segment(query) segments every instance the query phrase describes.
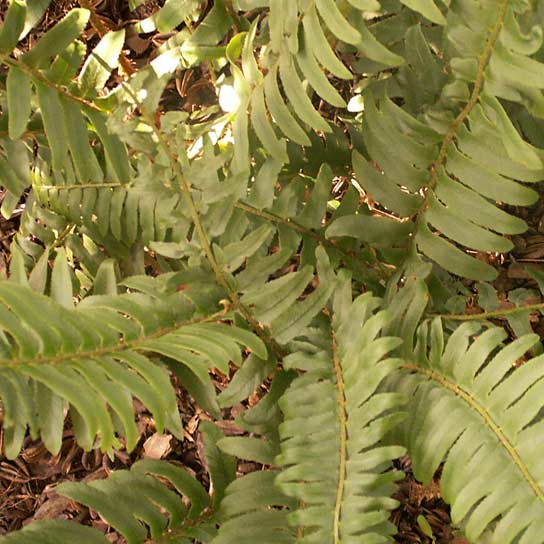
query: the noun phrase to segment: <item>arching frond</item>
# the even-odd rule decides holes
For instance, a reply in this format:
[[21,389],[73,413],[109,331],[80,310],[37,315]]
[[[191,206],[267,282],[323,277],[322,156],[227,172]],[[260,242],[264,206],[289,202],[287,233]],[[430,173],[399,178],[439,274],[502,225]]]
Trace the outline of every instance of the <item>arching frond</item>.
[[[150,359],[150,353],[163,355],[179,362],[205,384],[208,379],[208,368],[216,367],[227,373],[229,361],[241,362],[239,346],[251,345],[257,355],[266,359],[266,351],[260,340],[244,330],[198,319],[191,321],[192,305],[180,294],[160,298],[139,294],[88,297],[75,309],[68,309],[13,282],[1,282],[0,287],[0,373],[2,377],[0,388],[4,409],[4,451],[9,458],[16,458],[28,426],[36,439],[39,435],[49,450],[56,454],[60,446],[65,406],[70,406],[70,414],[78,442],[87,450],[93,447],[97,435],[102,452],[119,445],[117,436],[123,436],[128,450],[133,449],[138,439],[131,397],[138,397],[152,412],[159,433],[166,427],[180,439],[183,434],[174,391],[165,368]],[[116,413],[123,425],[123,429],[116,429],[109,409]],[[215,344],[211,337],[222,339],[221,346]]]
[[542,356],[524,361],[523,356],[539,339],[534,335],[525,336],[504,347],[505,330],[494,327],[483,331],[476,324],[465,324],[457,328],[445,345],[440,321],[436,320],[421,329],[418,363],[405,362],[398,387],[412,399],[408,409],[409,417],[403,425],[403,438],[413,461],[414,473],[417,479],[427,483],[443,461],[440,492],[452,506],[452,518],[454,523],[463,525],[469,539],[474,542],[483,541],[486,534],[492,542],[543,542],[544,498],[543,473],[544,468],[539,446],[542,434],[540,415],[542,408]]
[[[390,66],[402,64],[403,58],[393,53],[380,43],[368,29],[363,13],[380,7],[377,2],[352,2],[342,11],[333,0],[300,3],[275,0],[269,3],[269,13],[265,21],[269,27],[270,39],[269,44],[261,53],[261,62],[267,73],[263,77],[255,60],[253,51],[258,22],[254,21],[246,38],[242,58],[242,70],[235,68],[234,75],[238,90],[243,96],[237,115],[241,120],[236,122],[234,130],[238,142],[247,141],[247,116],[265,150],[275,160],[281,163],[288,162],[285,144],[285,138],[302,146],[311,146],[311,140],[306,127],[326,133],[331,132],[331,128],[316,109],[305,89],[305,83],[309,84],[319,97],[333,106],[342,108],[346,106],[346,102],[326,76],[327,72],[341,79],[350,79],[351,73],[338,57],[328,36],[332,33],[335,38],[352,46],[374,61]],[[276,126],[285,137],[277,137]]]

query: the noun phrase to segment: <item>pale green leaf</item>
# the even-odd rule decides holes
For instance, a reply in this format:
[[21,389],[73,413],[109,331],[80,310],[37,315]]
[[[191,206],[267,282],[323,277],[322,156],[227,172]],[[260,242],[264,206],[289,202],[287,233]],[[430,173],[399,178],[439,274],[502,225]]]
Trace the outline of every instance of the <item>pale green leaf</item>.
[[42,68],[48,64],[51,58],[62,52],[69,44],[79,36],[87,24],[90,16],[89,10],[81,8],[77,8],[70,11],[65,17],[42,36],[33,46],[29,51],[22,56],[22,61],[26,64],[35,68]]
[[23,32],[27,10],[26,0],[12,0],[4,16],[4,21],[0,31],[0,52],[5,53],[11,53],[17,44]]
[[81,92],[84,97],[93,95],[104,87],[111,73],[116,67],[118,59],[123,47],[125,36],[125,32],[123,28],[122,30],[108,32],[100,41],[87,58],[78,77],[78,82]]

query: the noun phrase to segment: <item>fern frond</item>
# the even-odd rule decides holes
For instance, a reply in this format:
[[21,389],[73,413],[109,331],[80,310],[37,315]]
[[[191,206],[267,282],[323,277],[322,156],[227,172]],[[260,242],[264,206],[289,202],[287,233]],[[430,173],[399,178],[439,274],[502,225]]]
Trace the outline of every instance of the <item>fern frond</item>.
[[[229,360],[241,362],[238,345],[251,345],[259,357],[266,357],[266,351],[260,341],[247,331],[214,323],[191,322],[192,307],[178,295],[160,298],[140,294],[88,297],[75,310],[70,310],[26,288],[10,282],[2,282],[0,286],[0,352],[1,394],[4,405],[5,453],[11,459],[18,454],[28,424],[34,437],[40,436],[51,451],[56,453],[60,446],[60,431],[64,421],[63,406],[68,403],[78,442],[86,449],[93,447],[95,436],[100,436],[100,447],[104,451],[117,444],[116,431],[125,437],[127,449],[133,449],[138,438],[131,398],[137,396],[152,411],[159,433],[166,425],[178,438],[183,436],[175,395],[167,373],[164,368],[149,359],[149,352],[165,355],[185,366],[205,384],[208,380],[208,368],[216,366],[227,373]],[[116,430],[108,406],[119,416],[124,428]],[[210,336],[223,339],[221,347],[210,340]]]
[[30,160],[31,156],[29,147],[23,141],[12,141],[4,138],[1,145],[0,160],[1,183],[5,191],[0,209],[0,212],[4,218],[9,219],[14,211],[21,197],[30,184]]
[[97,529],[76,524],[72,522],[63,520],[48,520],[33,523],[27,526],[23,529],[0,537],[0,541],[4,544],[39,544],[70,543],[75,540],[82,544],[106,544],[110,541]]
[[337,107],[345,107],[345,101],[327,78],[326,71],[340,78],[347,79],[351,77],[350,72],[339,59],[327,36],[330,32],[341,41],[353,45],[374,60],[389,66],[401,64],[403,59],[387,50],[367,29],[363,11],[376,8],[376,3],[354,3],[341,9],[334,0],[322,0],[299,6],[295,3],[275,0],[269,4],[269,13],[266,21],[270,30],[270,42],[262,52],[262,65],[269,71],[263,78],[253,57],[254,42],[257,30],[257,20],[253,23],[245,40],[241,72],[233,62],[235,82],[240,93],[244,97],[238,110],[234,131],[238,143],[247,142],[246,129],[249,105],[251,123],[259,139],[269,155],[282,164],[288,162],[284,138],[278,138],[274,125],[291,141],[303,146],[311,146],[310,134],[306,132],[306,126],[328,134],[332,129],[315,108],[303,87],[306,81],[323,100]]
[[[452,505],[452,521],[463,526],[469,539],[476,542],[488,535],[492,542],[543,542],[544,496],[542,477],[544,468],[538,445],[543,432],[539,413],[542,409],[542,356],[523,362],[523,354],[539,340],[535,335],[525,336],[503,347],[506,331],[495,327],[482,332],[478,325],[466,323],[457,328],[445,346],[441,323],[438,319],[421,330],[418,363],[405,362],[398,388],[410,397],[409,416],[403,427],[404,440],[413,461],[414,473],[418,480],[428,482],[443,461],[441,490],[443,498]],[[500,473],[500,482],[494,479]]]
[[34,191],[40,203],[64,217],[71,223],[82,227],[95,240],[102,243],[113,256],[125,257],[136,240],[146,243],[156,242],[160,253],[168,253],[168,246],[164,247],[159,244],[168,240],[173,245],[177,244],[178,254],[182,249],[180,243],[191,224],[181,214],[182,205],[180,192],[167,189],[159,184],[155,187],[144,187],[137,182],[133,185],[125,186],[116,182],[109,184],[90,185],[68,184],[64,185],[51,183],[51,178],[36,175],[34,183]]
[[[277,472],[273,467],[271,470],[252,472],[234,481],[227,487],[225,497],[221,502],[218,512],[219,530],[213,544],[234,544],[240,542],[251,542],[254,537],[262,542],[296,542],[296,534],[287,522],[288,513],[296,507],[296,501],[279,491],[274,482]],[[254,460],[258,462],[266,461],[273,466],[273,457],[280,451],[280,440],[278,432],[278,425],[282,419],[278,401],[295,377],[295,372],[278,371],[275,375],[268,393],[255,405],[238,416],[236,420],[237,425],[254,436],[250,437],[226,437],[217,442],[218,447],[224,451],[234,453],[240,458]],[[220,398],[222,402],[229,398],[229,390],[235,386],[233,382]]]
[[402,416],[398,411],[402,401],[398,394],[375,394],[383,379],[400,364],[399,360],[382,358],[400,343],[393,337],[376,338],[388,320],[385,312],[374,313],[380,301],[368,294],[357,298],[336,324],[330,340],[324,338],[321,332],[311,335],[311,353],[297,352],[287,358],[285,364],[289,367],[305,369],[305,374],[295,380],[279,402],[286,420],[279,426],[282,452],[276,462],[284,467],[276,479],[279,489],[301,501],[299,508],[289,516],[290,524],[303,530],[302,542],[386,542],[394,529],[387,520],[387,510],[395,507],[395,502],[389,498],[399,474],[391,470],[391,460],[401,454],[402,448],[382,446],[380,442],[387,430],[398,423]]
[[[370,161],[354,151],[353,164],[361,186],[382,206],[402,218],[416,219],[415,241],[420,251],[450,272],[473,279],[488,280],[496,276],[491,267],[468,256],[456,246],[484,252],[508,252],[512,247],[512,243],[500,234],[520,234],[526,227],[522,221],[497,208],[494,201],[529,206],[537,197],[536,192],[518,183],[541,181],[544,176],[544,168],[540,150],[523,140],[496,96],[514,99],[495,87],[492,67],[501,56],[505,43],[527,53],[534,52],[535,44],[522,47],[523,38],[514,13],[508,3],[479,2],[478,13],[475,7],[463,4],[447,10],[453,22],[445,28],[456,50],[446,52],[452,54],[453,80],[442,88],[441,104],[422,121],[410,115],[385,96],[377,109],[372,92],[366,92],[363,137]],[[407,32],[405,41],[429,57],[427,80],[435,81],[435,91],[440,90],[439,80],[445,78],[431,67],[436,63],[421,31],[416,28]],[[433,1],[406,3],[422,12],[436,7]],[[526,57],[521,63],[527,70],[536,69],[537,62]],[[482,25],[470,28],[467,24],[471,16],[480,17]],[[451,118],[451,107],[460,101],[467,104]],[[388,153],[392,143],[395,150],[394,161]],[[471,93],[466,85],[466,81],[475,82]],[[401,77],[407,78],[406,68],[401,71]],[[441,115],[447,124],[437,122]]]
[[261,542],[271,542],[285,544],[297,542],[295,530],[289,527],[287,520],[290,510],[295,508],[296,502],[275,488],[274,484],[275,472],[269,471],[256,471],[236,480],[228,487],[226,496],[223,500],[218,514],[221,526],[217,537],[212,540],[212,544],[250,544],[257,540]]
[[[8,67],[7,86],[8,102],[7,107],[9,137],[14,140],[23,136],[30,121],[33,125],[32,135],[36,130],[45,132],[50,153],[50,159],[54,172],[75,177],[77,183],[100,183],[104,178],[105,172],[112,174],[116,181],[128,181],[129,173],[127,150],[116,135],[108,132],[106,128],[106,114],[90,100],[103,88],[116,64],[124,41],[124,32],[109,32],[99,43],[81,67],[85,54],[85,46],[77,39],[87,24],[90,14],[86,9],[73,9],[56,25],[47,32],[33,45],[32,49],[15,59],[10,56],[22,32],[17,33],[26,11],[18,1],[9,9],[14,12],[22,10],[20,14],[6,21],[2,31],[6,38],[0,58]],[[90,143],[88,123],[103,147],[106,161],[101,163],[94,146]],[[72,81],[79,70],[78,81]],[[28,8],[32,13],[36,8]]]
[[455,5],[450,8],[450,21],[448,28],[447,37],[452,46],[452,68],[456,76],[465,81],[474,81],[475,59],[479,54],[476,50],[486,42],[486,27],[482,25],[472,26],[466,23],[475,15],[483,22],[492,22],[498,13],[500,23],[496,31],[498,40],[494,43],[485,75],[487,92],[503,99],[520,103],[539,118],[544,115],[544,102],[541,91],[544,86],[542,75],[542,63],[531,57],[541,47],[542,35],[536,26],[526,33],[522,28],[520,10],[509,2],[480,1],[476,4]]
[[[452,242],[478,251],[505,252],[513,248],[510,241],[495,233],[514,234],[522,232],[527,228],[523,221],[498,208],[493,201],[498,201],[526,205],[533,203],[537,197],[534,191],[521,185],[516,181],[533,182],[542,179],[544,171],[538,152],[518,135],[498,101],[484,94],[474,106],[468,118],[470,127],[463,125],[458,128],[455,141],[443,143],[439,155],[436,147],[437,135],[386,98],[381,102],[381,111],[375,107],[373,96],[367,95],[363,133],[369,153],[379,166],[379,171],[355,150],[353,157],[354,167],[361,185],[378,202],[401,217],[417,217],[416,241],[420,250],[447,270],[462,276],[478,279],[489,279],[495,275],[490,267],[463,254]],[[396,142],[397,158],[392,162],[385,153],[384,143],[389,139]],[[374,220],[386,223],[382,217]]]
[[[88,483],[62,483],[54,489],[59,495],[69,498],[93,509],[126,539],[127,544],[141,544],[148,541],[148,533],[155,542],[162,536],[175,531],[179,542],[186,542],[184,536],[190,537],[203,512],[209,505],[209,497],[201,484],[182,468],[163,461],[142,460],[135,463],[130,470],[116,470],[106,479],[95,480]],[[23,542],[56,542],[60,544],[71,543],[76,539],[80,542],[92,544],[102,544],[109,541],[97,530],[67,521],[47,521],[33,523],[21,531],[0,538],[0,543],[15,544]],[[192,504],[189,509],[181,498],[185,498]]]

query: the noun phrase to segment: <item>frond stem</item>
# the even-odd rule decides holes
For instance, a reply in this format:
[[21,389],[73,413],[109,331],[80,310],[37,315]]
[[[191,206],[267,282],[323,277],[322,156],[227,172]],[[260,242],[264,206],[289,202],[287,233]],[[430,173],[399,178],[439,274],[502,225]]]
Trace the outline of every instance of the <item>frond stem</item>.
[[527,311],[533,311],[544,310],[544,303],[535,303],[537,304],[524,305],[506,309],[487,312],[482,312],[471,314],[429,314],[428,317],[440,317],[440,318],[458,321],[471,321],[492,319]]
[[235,309],[237,309],[254,330],[278,358],[281,358],[283,351],[271,336],[251,313],[246,306],[241,303],[238,293],[229,283],[223,273],[215,257],[209,240],[202,224],[199,213],[193,199],[190,185],[182,171],[181,166],[177,158],[170,149],[170,146],[163,133],[153,124],[155,133],[161,146],[169,158],[177,180],[180,185],[185,200],[190,212],[191,217],[206,257],[220,286],[226,291]]
[[145,107],[128,85],[122,84],[138,106],[143,116],[153,131],[161,148],[168,158],[188,209],[203,250],[219,285],[224,289],[231,301],[235,310],[239,311],[242,316],[278,359],[282,358],[284,351],[271,335],[269,331],[262,326],[245,305],[241,303],[238,293],[228,282],[219,265],[213,253],[212,247],[201,221],[200,216],[192,196],[191,186],[183,172],[176,153],[171,149],[169,141],[157,125],[154,117],[147,112]]
[[336,377],[337,397],[340,439],[339,464],[339,473],[334,512],[333,533],[334,543],[337,544],[341,543],[340,526],[340,517],[346,477],[347,451],[347,421],[346,410],[345,387],[342,370],[337,348],[336,338],[333,332],[332,339],[333,362]]
[[502,27],[510,0],[502,0],[497,18],[494,25],[489,34],[483,51],[479,58],[476,78],[474,84],[473,90],[469,100],[463,109],[458,115],[452,124],[442,143],[437,160],[433,163],[431,172],[433,179],[436,185],[437,169],[445,163],[447,150],[450,144],[454,139],[459,128],[464,122],[470,114],[472,110],[477,103],[482,90],[485,77],[485,71],[489,62],[494,46]]
[[483,50],[478,60],[477,72],[472,92],[468,101],[460,113],[456,117],[442,141],[438,155],[429,168],[430,175],[431,179],[428,188],[426,186],[424,199],[422,205],[410,216],[413,218],[417,216],[417,223],[419,223],[422,212],[424,212],[428,206],[430,191],[436,186],[439,169],[443,166],[446,161],[447,149],[456,137],[458,130],[464,123],[477,103],[482,90],[485,79],[485,71],[489,62],[496,41],[502,28],[510,0],[502,0],[495,23],[489,33]]
[[103,113],[105,112],[93,102],[73,94],[68,91],[66,87],[55,83],[51,81],[46,77],[40,71],[29,66],[23,62],[13,59],[7,55],[0,53],[0,62],[5,64],[10,67],[15,67],[35,79],[38,80],[46,86],[53,89],[68,99],[76,102],[97,112]]
[[37,189],[52,190],[66,190],[87,189],[91,188],[100,189],[110,188],[125,187],[129,187],[129,184],[117,182],[108,182],[104,183],[85,183],[79,184],[53,185],[48,184],[46,185],[37,185]]
[[[235,203],[235,207],[255,216],[262,218],[275,224],[280,224],[292,229],[302,234],[309,236],[321,244],[337,251],[342,254],[344,258],[353,260],[367,266],[370,264],[359,255],[341,247],[332,241],[326,238],[314,230],[306,227],[289,218],[285,218],[271,212],[256,208],[246,203],[239,201]],[[388,271],[380,269],[380,271],[389,275]]]
[[73,223],[68,223],[64,229],[59,234],[57,238],[54,242],[51,247],[51,249],[54,249],[61,246],[64,242],[67,237],[72,233],[75,226]]

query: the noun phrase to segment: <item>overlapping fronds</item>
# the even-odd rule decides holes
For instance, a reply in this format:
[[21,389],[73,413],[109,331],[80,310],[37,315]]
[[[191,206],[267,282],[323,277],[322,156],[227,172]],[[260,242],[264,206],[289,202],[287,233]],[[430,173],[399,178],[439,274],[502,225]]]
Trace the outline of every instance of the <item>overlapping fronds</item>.
[[457,328],[444,347],[443,329],[438,319],[420,330],[417,363],[405,362],[398,388],[411,398],[407,420],[402,424],[404,442],[413,461],[414,472],[419,481],[428,482],[443,461],[440,492],[452,506],[452,518],[455,524],[462,524],[471,542],[486,541],[484,535],[490,538],[489,542],[544,542],[544,497],[543,474],[544,466],[540,449],[542,434],[542,356],[524,361],[524,354],[539,340],[536,335],[525,336],[505,346],[506,331],[495,327],[482,331],[477,324],[465,324]]
[[[15,140],[24,135],[32,115],[36,113],[35,102],[41,115],[36,120],[30,135],[36,130],[44,132],[47,139],[53,171],[72,175],[77,183],[97,183],[102,182],[106,173],[114,180],[126,182],[130,176],[127,150],[116,135],[109,132],[106,127],[107,117],[91,100],[104,85],[115,67],[124,39],[124,31],[112,32],[104,37],[82,66],[86,47],[77,39],[87,24],[90,14],[87,9],[74,9],[61,21],[40,38],[33,48],[16,60],[9,56],[17,44],[18,38],[24,26],[27,8],[25,2],[11,2],[0,37],[0,53],[2,61],[9,67],[6,82],[6,89],[9,97],[7,107],[9,139]],[[103,146],[104,156],[100,161],[89,141],[88,124]]]
[[147,183],[143,184],[136,179],[133,185],[124,185],[117,183],[92,185],[66,184],[54,183],[43,174],[36,175],[33,187],[36,196],[42,205],[52,210],[72,224],[83,227],[84,232],[108,248],[111,254],[121,257],[126,255],[136,241],[145,243],[170,241],[174,245],[177,241],[179,250],[179,242],[185,238],[191,223],[184,218],[181,194],[158,183],[154,185]]
[[[539,181],[544,173],[539,151],[521,139],[498,102],[490,97],[482,96],[468,118],[469,126],[457,130],[456,142],[452,141],[438,153],[437,141],[440,136],[396,106],[388,98],[382,101],[380,110],[376,109],[373,97],[369,95],[366,102],[364,132],[365,142],[370,154],[379,166],[378,170],[356,150],[353,156],[354,167],[361,185],[378,202],[401,218],[416,218],[415,230],[416,242],[420,250],[448,270],[461,276],[479,279],[490,279],[495,275],[491,267],[468,256],[457,248],[455,243],[481,252],[506,252],[512,248],[511,242],[499,234],[516,234],[524,231],[527,227],[522,220],[498,208],[494,200],[519,205],[530,205],[538,198],[535,191],[519,184],[516,180],[530,182]],[[388,218],[375,218],[382,228],[401,234],[401,229],[410,234],[409,223],[400,223]],[[397,156],[393,162],[384,153],[383,143],[386,137],[395,141]],[[366,221],[371,224],[370,216]]]
[[[138,399],[152,415],[156,431],[183,435],[172,374],[198,404],[208,491],[180,467],[145,460],[102,481],[59,485],[58,492],[95,510],[131,544],[156,541],[232,543],[391,543],[394,527],[388,520],[398,475],[391,462],[409,449],[416,477],[427,482],[442,465],[442,496],[452,504],[452,518],[474,543],[518,544],[543,542],[543,469],[538,446],[542,442],[541,357],[526,360],[525,352],[540,353],[531,318],[544,304],[526,306],[530,291],[507,288],[512,310],[501,314],[494,269],[488,262],[509,251],[527,227],[518,210],[539,200],[536,183],[544,179],[542,9],[533,0],[216,0],[168,0],[152,14],[111,31],[101,27],[96,7],[84,2],[46,32],[26,39],[51,2],[10,1],[0,32],[0,213],[19,229],[10,248],[9,281],[0,280],[0,392],[4,454],[15,459],[28,435],[58,454],[66,416],[82,449],[134,450],[139,438],[132,399]],[[99,532],[63,520],[36,524],[2,538],[2,542],[106,542]],[[161,32],[148,65],[131,64],[128,35]],[[189,101],[186,86],[196,74],[213,91],[205,108]],[[234,422],[244,435],[224,436],[208,418],[221,419],[227,408],[243,409]],[[507,344],[504,330],[487,326],[500,316],[518,339]],[[263,468],[237,479],[237,458]],[[214,368],[230,381],[220,393],[208,374]],[[466,302],[477,302],[484,314],[464,316]],[[83,35],[91,28],[97,44],[88,52]],[[486,327],[458,325],[458,321],[482,321]],[[450,319],[428,321],[439,312]],[[144,1],[130,0],[130,10]]]
[[[234,168],[240,171],[248,167],[247,140],[247,129],[249,121],[267,153],[280,164],[287,162],[286,139],[302,146],[312,146],[307,127],[327,134],[333,130],[316,109],[305,89],[306,82],[319,97],[331,105],[342,108],[347,103],[327,77],[327,73],[341,79],[351,79],[351,72],[338,57],[329,36],[352,47],[354,51],[388,67],[402,65],[403,58],[387,49],[368,29],[364,16],[365,12],[381,9],[377,1],[352,1],[341,6],[332,0],[322,0],[298,3],[281,0],[273,0],[268,3],[268,14],[261,26],[268,30],[268,44],[262,49],[258,64],[254,55],[254,43],[259,23],[258,18],[254,21],[246,37],[242,52],[242,70],[234,66],[234,80],[240,99],[234,133],[240,147],[235,159]],[[235,58],[229,58],[234,65]]]
[[[468,256],[458,246],[481,252],[505,253],[512,248],[511,242],[503,236],[523,232],[527,226],[519,219],[511,216],[496,207],[495,202],[529,206],[536,201],[537,195],[533,190],[518,183],[541,181],[544,177],[544,164],[541,150],[524,141],[496,96],[507,98],[489,73],[505,50],[504,43],[517,50],[521,67],[536,69],[537,62],[523,56],[535,51],[528,45],[521,47],[522,36],[512,8],[504,1],[498,8],[494,2],[480,2],[478,9],[463,3],[450,15],[454,23],[448,27],[448,35],[458,48],[451,60],[453,78],[443,87],[441,100],[448,109],[460,102],[463,107],[454,116],[447,110],[430,112],[427,123],[413,117],[386,97],[381,100],[379,109],[371,92],[366,94],[363,134],[368,159],[355,150],[353,164],[360,184],[376,202],[399,217],[414,220],[413,230],[406,229],[414,238],[419,250],[447,270],[460,276],[482,280],[494,279],[496,273],[489,265]],[[481,24],[474,29],[466,23],[475,9],[480,10]],[[528,74],[516,76],[517,81],[531,80]],[[385,225],[394,225],[390,219],[376,218]],[[394,149],[395,159],[390,156],[388,142]],[[466,81],[474,84],[471,92]],[[505,66],[501,73],[510,73]]]
[[213,544],[249,544],[258,540],[262,542],[275,542],[286,544],[297,542],[295,530],[288,525],[288,516],[291,509],[295,508],[296,502],[277,489],[274,484],[275,472],[271,471],[251,473],[233,482],[227,489],[227,494],[222,503],[219,513],[219,518],[222,522],[218,536],[212,540]]
[[[452,47],[452,69],[456,77],[464,81],[473,82],[479,70],[485,69],[486,92],[507,100],[521,103],[533,114],[539,117],[544,115],[542,92],[544,81],[542,74],[542,62],[532,56],[541,49],[543,36],[539,26],[525,27],[522,20],[522,13],[531,6],[529,1],[514,2],[504,1],[481,0],[475,3],[464,2],[450,6],[447,37]],[[488,52],[488,63],[477,65],[482,49]],[[468,24],[472,20],[478,20],[477,24]],[[487,35],[491,28],[491,36]]]

